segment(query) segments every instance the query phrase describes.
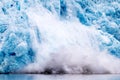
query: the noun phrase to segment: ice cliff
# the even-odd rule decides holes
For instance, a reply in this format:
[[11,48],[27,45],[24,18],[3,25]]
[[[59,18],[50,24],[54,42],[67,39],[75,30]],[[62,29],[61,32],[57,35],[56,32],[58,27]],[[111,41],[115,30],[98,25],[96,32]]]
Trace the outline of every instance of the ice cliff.
[[43,72],[52,73],[120,73],[119,66],[120,68],[120,0],[0,0],[0,73],[28,72],[33,73],[45,73]]

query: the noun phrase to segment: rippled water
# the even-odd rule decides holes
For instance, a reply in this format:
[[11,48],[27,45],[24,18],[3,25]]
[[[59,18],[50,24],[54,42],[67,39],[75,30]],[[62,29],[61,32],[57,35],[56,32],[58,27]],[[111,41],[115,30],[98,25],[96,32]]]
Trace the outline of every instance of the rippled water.
[[0,80],[120,80],[120,75],[46,75],[32,74],[26,74],[20,75],[22,74],[17,74],[3,75],[4,74],[0,75]]

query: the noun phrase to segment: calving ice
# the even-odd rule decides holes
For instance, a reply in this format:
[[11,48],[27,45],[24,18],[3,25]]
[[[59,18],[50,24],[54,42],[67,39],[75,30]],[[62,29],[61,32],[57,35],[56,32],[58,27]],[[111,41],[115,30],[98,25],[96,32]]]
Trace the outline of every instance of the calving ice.
[[52,74],[59,73],[79,73],[83,74],[106,73],[120,73],[120,30],[120,0],[110,0],[106,1],[102,0],[96,1],[98,0],[0,0],[0,73],[54,73]]

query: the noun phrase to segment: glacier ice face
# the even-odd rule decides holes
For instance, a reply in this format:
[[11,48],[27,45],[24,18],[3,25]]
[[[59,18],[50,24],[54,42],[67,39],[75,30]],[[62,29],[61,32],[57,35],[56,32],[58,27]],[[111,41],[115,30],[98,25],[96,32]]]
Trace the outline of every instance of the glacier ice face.
[[[87,51],[90,51],[90,53],[95,53],[94,48],[100,47],[98,48],[98,53],[103,51],[105,50],[110,54],[114,56],[111,56],[119,59],[116,63],[116,67],[119,62],[120,54],[120,36],[119,38],[120,32],[120,1],[118,0],[107,0],[109,1],[102,0],[96,1],[98,0],[19,0],[0,0],[0,73],[19,72],[28,65],[31,64],[38,63],[35,65],[37,65],[42,68],[42,72],[45,66],[44,65],[50,61],[52,61],[50,57],[56,53],[63,54],[58,51],[61,51],[66,55],[61,56],[60,54],[61,57],[58,61],[58,63],[56,58],[53,58],[53,63],[56,59],[56,64],[62,62],[61,60],[64,56],[68,56],[70,55],[66,53],[72,53],[70,54],[74,56],[73,58],[77,58],[73,54],[69,49],[66,49],[66,47],[74,46],[78,45],[76,54],[83,54],[76,59],[78,59],[83,57],[90,56]],[[73,72],[73,74],[75,70],[75,73],[79,73],[79,69],[75,68],[76,69],[69,67],[74,70],[73,71],[69,70],[68,66],[64,66],[65,70],[69,73]],[[113,70],[114,67],[110,68],[112,69],[107,69],[109,72],[114,73],[120,73],[120,72],[115,72],[117,71],[117,67],[116,70]],[[94,64],[90,62],[90,63],[86,61],[85,64],[89,64],[93,65]],[[94,56],[91,54],[94,57],[87,58],[88,60],[94,58],[96,54]],[[82,63],[82,61],[78,62],[75,60],[75,63]],[[84,73],[84,69],[80,71],[80,73]],[[64,47],[67,51],[68,50],[68,52],[64,52]],[[58,66],[61,66],[65,65],[63,64],[68,65],[65,63]],[[106,67],[102,65],[100,66],[102,66],[106,69]],[[51,64],[55,66],[54,64],[50,62]],[[95,70],[98,72],[99,74],[99,70]],[[72,61],[74,62],[74,60],[69,59]],[[91,70],[95,72],[92,68]],[[80,49],[84,49],[83,51]],[[107,59],[111,59],[111,57]],[[107,62],[109,63],[111,60]],[[37,71],[37,69],[34,70]]]
[[0,65],[1,63],[0,68],[0,72],[3,73],[14,72],[14,71],[19,69],[23,67],[29,63],[33,62],[34,54],[34,53],[31,47],[31,41],[30,37],[29,26],[28,19],[26,14],[22,9],[21,11],[20,2],[16,0],[8,0],[6,1],[0,1],[0,6],[1,4],[0,10],[1,8],[0,15],[1,16],[0,23],[0,30],[1,44],[0,42],[1,46],[0,53],[1,56]]

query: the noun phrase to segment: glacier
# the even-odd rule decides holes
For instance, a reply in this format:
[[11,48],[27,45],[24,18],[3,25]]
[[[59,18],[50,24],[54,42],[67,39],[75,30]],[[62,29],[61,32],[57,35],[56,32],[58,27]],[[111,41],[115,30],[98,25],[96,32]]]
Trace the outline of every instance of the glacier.
[[81,73],[85,74],[90,73],[120,73],[119,69],[120,65],[120,8],[120,0],[0,0],[0,73]]

